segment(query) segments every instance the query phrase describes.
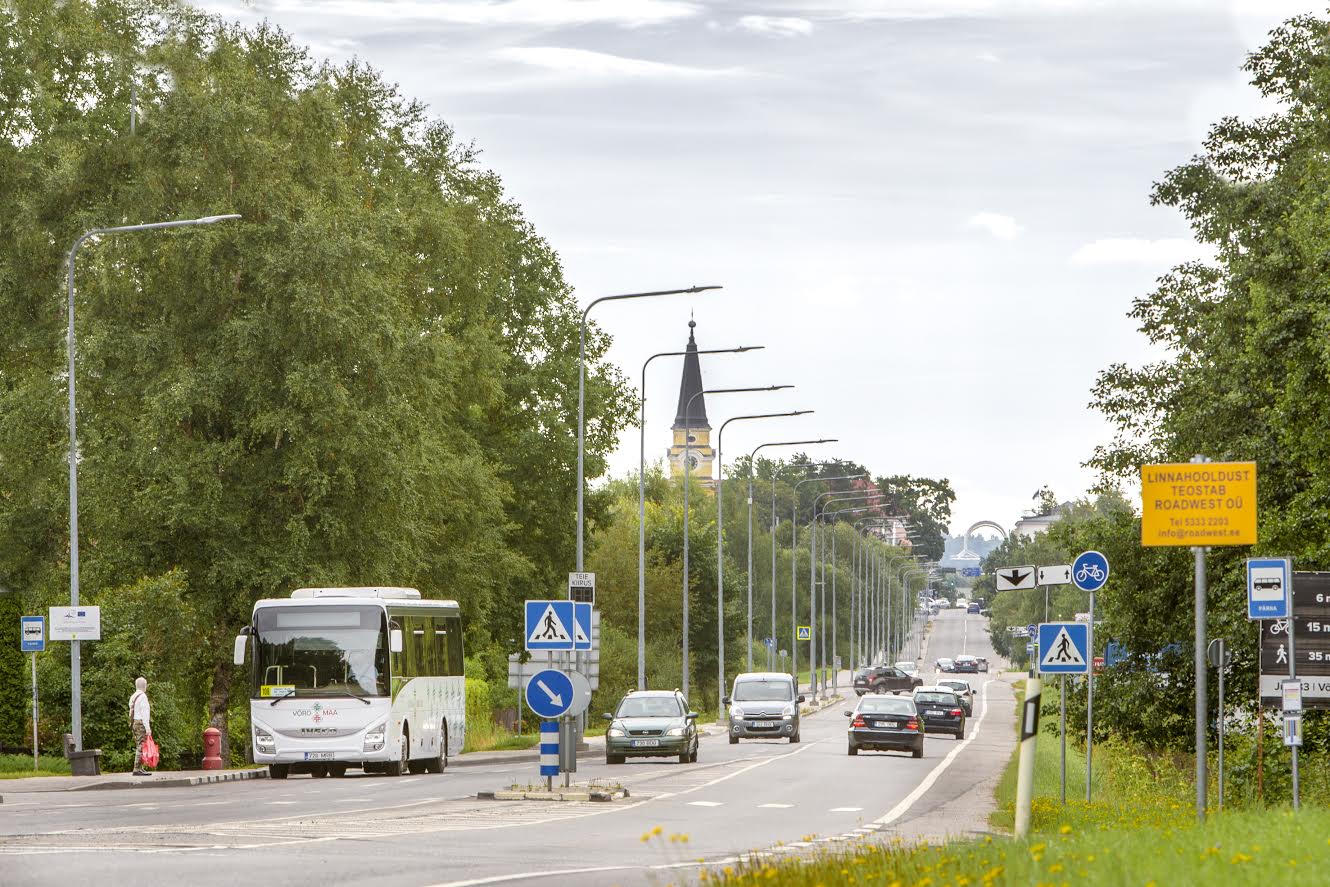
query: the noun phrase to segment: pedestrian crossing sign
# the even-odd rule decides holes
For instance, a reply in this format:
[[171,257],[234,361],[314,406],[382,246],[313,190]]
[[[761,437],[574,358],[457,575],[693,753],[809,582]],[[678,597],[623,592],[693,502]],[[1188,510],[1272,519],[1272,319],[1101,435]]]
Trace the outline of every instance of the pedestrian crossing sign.
[[573,600],[526,600],[525,605],[525,649],[529,651],[572,651],[576,645],[575,634],[577,630]]
[[811,626],[802,625],[797,627],[797,641],[807,641],[811,640]]
[[1089,638],[1089,624],[1081,622],[1047,623],[1038,625],[1038,671],[1044,674],[1088,674],[1090,669]]

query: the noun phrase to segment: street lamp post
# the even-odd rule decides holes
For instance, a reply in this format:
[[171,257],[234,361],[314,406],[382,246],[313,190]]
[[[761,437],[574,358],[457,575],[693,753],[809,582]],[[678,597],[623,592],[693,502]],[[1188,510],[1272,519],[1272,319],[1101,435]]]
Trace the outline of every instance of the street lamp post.
[[[831,532],[831,564],[832,574],[831,585],[832,591],[831,644],[831,681],[833,693],[838,689],[838,668],[836,662],[839,651],[837,634],[838,624],[837,589],[837,577],[836,534],[834,526]],[[829,513],[832,517],[845,513],[856,513],[880,507],[877,503],[851,508],[844,508],[829,512],[824,511],[824,517]],[[823,592],[823,605],[825,609],[825,571],[824,569]],[[825,663],[826,657],[825,652],[823,658]]]
[[[826,661],[825,588],[826,573],[825,562],[825,539],[822,544],[823,557],[821,567],[823,592],[821,598],[821,613],[817,613],[818,599],[816,588],[818,583],[816,577],[819,557],[818,538],[820,516],[819,511],[820,500],[824,497],[830,497],[825,504],[879,497],[886,495],[876,488],[871,491],[828,491],[818,495],[814,501],[813,531],[810,543],[810,606],[814,611],[810,636],[818,646],[821,658],[819,663],[814,651],[810,649],[810,677],[821,671],[814,683],[814,691],[825,697],[826,685]],[[822,633],[820,644],[816,641],[819,625]]]
[[595,306],[606,301],[628,300],[680,294],[694,294],[722,288],[715,285],[705,285],[673,290],[620,294],[600,297],[589,303],[582,313],[579,338],[578,420],[577,424],[576,571],[581,572],[584,567],[584,444],[585,430],[584,425],[585,403],[585,344],[588,315]]
[[[696,398],[709,394],[751,393],[781,390],[793,386],[787,385],[700,390],[688,398],[684,410],[685,424],[684,433],[685,444],[683,464],[683,513],[682,608],[682,693],[687,700],[689,692],[689,521],[690,517],[689,494],[691,463],[691,407]],[[718,687],[718,696],[724,696],[723,687]]]
[[[752,640],[753,549],[753,483],[755,475],[755,456],[761,449],[772,447],[814,445],[834,442],[838,439],[820,439],[816,440],[770,442],[761,444],[752,450],[749,455],[749,472],[747,501],[748,511],[748,549],[747,553],[748,575],[748,635],[749,653],[747,667],[750,672],[754,669],[751,656]],[[773,468],[772,487],[772,519],[771,530],[772,544],[771,605],[770,638],[772,643],[768,650],[768,671],[774,670],[776,637],[775,595],[776,571],[775,533],[776,529],[775,502],[776,473]]]
[[[129,233],[142,231],[206,225],[241,218],[240,214],[223,214],[183,220],[120,226],[98,227],[87,230],[74,240],[68,255],[67,273],[68,326],[67,331],[68,377],[69,475],[70,575],[71,606],[79,606],[79,537],[78,533],[76,395],[75,358],[76,354],[74,284],[77,251],[86,240],[105,234]],[[81,685],[81,641],[71,641],[71,724],[76,750],[82,750]]]
[[[638,670],[637,686],[639,690],[646,690],[645,663],[645,490],[644,481],[645,459],[645,411],[646,371],[651,362],[660,357],[687,356],[687,351],[654,353],[643,362],[641,377],[639,435],[639,541],[638,564]],[[754,350],[761,350],[766,346],[741,346],[736,348],[698,350],[697,355],[732,353],[742,353]]]

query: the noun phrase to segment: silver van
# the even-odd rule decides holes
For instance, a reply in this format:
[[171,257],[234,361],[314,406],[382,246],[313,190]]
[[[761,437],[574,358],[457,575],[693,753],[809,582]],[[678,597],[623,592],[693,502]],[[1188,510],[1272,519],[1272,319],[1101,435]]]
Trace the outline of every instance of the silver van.
[[740,674],[735,678],[731,694],[722,699],[723,704],[729,706],[729,744],[737,744],[741,738],[787,738],[792,743],[800,742],[800,703],[805,702],[805,696],[797,694],[797,685],[790,674],[758,672]]

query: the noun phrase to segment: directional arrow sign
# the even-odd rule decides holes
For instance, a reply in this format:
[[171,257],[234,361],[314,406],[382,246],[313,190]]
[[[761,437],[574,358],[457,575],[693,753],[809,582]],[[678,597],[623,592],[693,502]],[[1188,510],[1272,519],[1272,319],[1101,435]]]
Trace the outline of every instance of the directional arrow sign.
[[525,696],[528,704],[533,712],[543,718],[556,718],[566,713],[574,702],[574,687],[572,681],[568,675],[558,669],[547,669],[534,674],[526,686]]
[[1026,566],[1008,567],[1001,568],[996,571],[996,590],[1000,592],[1012,590],[1031,589],[1036,587],[1037,572],[1035,567],[1031,565]]
[[1037,585],[1044,586],[1072,584],[1072,565],[1054,565],[1037,567]]

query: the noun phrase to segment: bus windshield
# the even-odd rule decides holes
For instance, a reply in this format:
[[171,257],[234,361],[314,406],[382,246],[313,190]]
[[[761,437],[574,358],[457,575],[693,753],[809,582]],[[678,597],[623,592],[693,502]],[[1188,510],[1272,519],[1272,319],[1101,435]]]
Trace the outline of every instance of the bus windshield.
[[371,606],[300,606],[296,607],[265,607],[257,610],[254,617],[257,650],[253,693],[254,697],[327,697],[350,694],[361,696],[383,696],[388,694],[388,648],[384,610]]

